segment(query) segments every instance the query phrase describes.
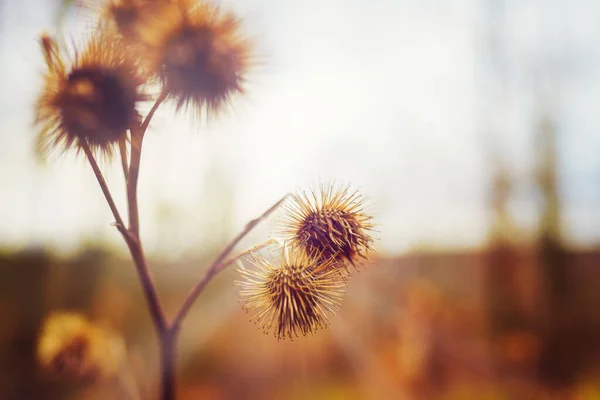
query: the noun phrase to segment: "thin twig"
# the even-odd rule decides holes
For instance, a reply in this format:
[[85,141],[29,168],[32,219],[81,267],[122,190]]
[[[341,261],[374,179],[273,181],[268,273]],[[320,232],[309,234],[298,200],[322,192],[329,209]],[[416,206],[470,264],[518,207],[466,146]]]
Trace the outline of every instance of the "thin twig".
[[177,383],[176,374],[176,364],[177,342],[177,333],[167,329],[161,334],[160,343],[161,371],[161,389],[160,400],[175,400],[176,396],[176,387]]
[[104,178],[89,146],[89,145],[85,139],[80,139],[80,143],[81,147],[86,155],[104,195],[109,206],[114,216],[116,225],[120,225],[123,226],[123,221],[121,217]]
[[256,245],[249,249],[234,256],[229,258],[221,263],[218,269],[220,271],[237,262],[242,258],[269,245],[278,243],[278,240],[271,238],[261,243]]
[[126,229],[106,183],[95,159],[87,142],[82,139],[81,146],[85,153],[90,163],[111,210],[116,220],[115,225],[122,234],[129,249],[139,274],[141,283],[145,293],[153,320],[159,332],[165,328],[166,324],[166,319],[156,292],[155,286],[146,263],[144,255],[138,237],[134,235]]
[[167,96],[161,94],[157,99],[155,103],[143,122],[139,127],[133,127],[130,129],[131,135],[131,143],[130,150],[131,154],[130,163],[127,176],[127,197],[129,213],[129,230],[120,230],[126,241],[135,264],[140,280],[149,308],[150,313],[158,334],[161,335],[166,331],[166,318],[157,294],[156,286],[153,280],[149,269],[147,265],[140,238],[139,231],[139,211],[137,195],[137,189],[141,156],[143,137],[152,117],[159,106]]
[[175,336],[169,328],[157,291],[156,287],[146,261],[139,234],[139,221],[137,191],[143,137],[155,112],[166,97],[166,93],[162,92],[143,122],[139,126],[130,128],[131,136],[131,154],[130,165],[128,165],[126,144],[124,140],[119,141],[121,160],[122,166],[126,181],[128,209],[129,213],[129,230],[125,226],[100,170],[87,142],[82,139],[81,145],[90,163],[115,219],[115,225],[123,237],[128,247],[135,265],[143,292],[146,299],[150,315],[161,343],[161,353],[162,399],[174,399],[175,388],[174,369],[173,359],[175,355]]
[[156,287],[146,261],[141,242],[139,230],[139,211],[137,191],[143,140],[145,133],[154,114],[160,105],[166,98],[166,92],[162,92],[141,124],[132,126],[130,130],[131,137],[130,154],[130,161],[126,177],[128,209],[129,213],[129,230],[121,224],[119,228],[128,246],[139,276],[141,286],[147,302],[151,318],[160,339],[161,347],[161,388],[162,394],[161,399],[167,400],[174,399],[175,387],[173,358],[175,354],[175,339],[171,334],[168,328],[168,324],[158,295]]
[[161,104],[167,97],[168,96],[168,92],[166,91],[162,91],[160,95],[158,97],[153,106],[146,116],[142,124],[141,125],[142,135],[145,133],[148,127],[150,122],[158,108]]
[[121,225],[117,227],[122,234],[129,249],[137,271],[145,298],[147,302],[151,318],[159,336],[163,336],[167,330],[167,321],[160,301],[158,297],[156,286],[153,279],[147,264],[141,244],[138,238],[131,232]]
[[126,182],[128,178],[128,172],[129,170],[127,152],[126,141],[126,137],[124,137],[119,140],[119,146],[121,161],[123,171]]
[[158,298],[155,286],[146,263],[144,255],[138,238],[126,229],[106,183],[95,159],[87,142],[82,139],[81,146],[85,153],[91,165],[93,170],[116,221],[115,225],[122,234],[129,249],[139,274],[140,279],[148,304],[153,321],[159,333],[165,331],[166,321],[162,307]]
[[236,256],[232,259],[226,260],[227,257],[239,242],[263,220],[269,216],[273,212],[286,200],[289,194],[287,194],[272,206],[259,217],[250,221],[246,226],[243,231],[238,234],[223,250],[213,262],[203,276],[192,289],[188,294],[182,306],[174,318],[170,328],[172,332],[177,332],[183,320],[191,308],[197,298],[204,288],[213,277],[227,266],[231,265],[236,260]]
[[139,237],[139,217],[137,193],[137,186],[139,175],[143,137],[135,127],[131,131],[131,157],[128,177],[127,182],[127,196],[129,216],[129,229],[135,237]]
[[131,132],[131,155],[127,185],[127,192],[129,211],[129,229],[135,236],[139,238],[139,216],[137,194],[137,187],[139,175],[143,138],[151,120],[161,103],[167,98],[167,92],[162,92],[156,100],[154,104],[142,123],[139,127],[132,127]]

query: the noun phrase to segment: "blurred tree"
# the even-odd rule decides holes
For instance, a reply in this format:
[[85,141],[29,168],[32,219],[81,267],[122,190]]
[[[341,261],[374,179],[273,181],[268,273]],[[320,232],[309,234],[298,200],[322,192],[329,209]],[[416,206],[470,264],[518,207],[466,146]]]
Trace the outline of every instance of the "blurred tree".
[[546,384],[565,385],[573,383],[578,374],[578,346],[576,336],[577,325],[570,323],[573,312],[573,281],[567,263],[561,235],[561,209],[558,191],[556,141],[556,131],[554,119],[543,102],[538,125],[536,143],[538,158],[536,173],[536,180],[541,195],[542,209],[539,225],[538,240],[539,259],[544,290],[543,304],[545,305],[542,315],[541,327],[542,350],[538,367],[540,377]]
[[514,240],[515,236],[515,227],[508,210],[508,202],[510,198],[512,183],[508,172],[500,161],[493,161],[493,171],[490,202],[490,207],[493,213],[493,219],[491,227],[487,287],[490,327],[492,336],[505,334],[509,331],[522,328],[522,316],[520,311],[519,296],[515,296],[518,276],[518,257],[516,253]]
[[536,179],[540,191],[542,203],[542,211],[539,228],[539,239],[541,260],[547,274],[548,294],[549,306],[555,309],[561,306],[568,297],[569,286],[567,272],[562,259],[564,253],[562,243],[560,222],[561,218],[561,213],[557,179],[557,163],[555,131],[554,120],[545,112],[541,115],[538,130],[537,145],[539,158],[536,173]]
[[491,237],[492,241],[510,241],[514,230],[514,225],[511,219],[508,209],[508,205],[513,187],[513,183],[508,170],[499,157],[493,157],[491,162],[492,166],[492,181],[490,198],[489,200],[490,206],[493,211],[493,221],[491,229]]
[[508,63],[506,33],[506,5],[504,0],[489,0],[484,3],[486,15],[483,36],[485,45],[482,59],[487,62],[485,70],[487,79],[492,79],[500,84],[484,88],[482,103],[488,106],[481,112],[482,124],[482,131],[486,132],[485,139],[486,158],[490,173],[490,181],[488,199],[488,208],[491,212],[492,218],[488,241],[487,264],[485,288],[487,315],[487,322],[491,341],[492,357],[497,373],[503,374],[510,373],[522,375],[525,371],[516,369],[516,365],[512,364],[504,348],[493,344],[502,342],[515,333],[525,329],[527,322],[523,312],[523,299],[519,296],[518,283],[522,276],[519,263],[519,255],[515,247],[518,239],[518,232],[509,212],[509,203],[513,189],[513,183],[505,158],[502,145],[506,140],[508,112],[510,105],[509,89],[511,84]]
[[47,310],[44,293],[46,280],[51,273],[53,265],[50,255],[44,250],[40,248],[28,248],[22,252],[0,257],[0,303],[6,304],[8,309],[0,315],[0,325],[3,331],[11,332],[5,340],[9,341],[9,346],[3,346],[0,353],[0,398],[5,399],[37,398],[35,390],[36,364],[35,353],[37,334],[41,319]]
[[[534,375],[534,366],[532,361],[537,357],[538,343],[535,333],[535,320],[527,310],[527,294],[523,290],[522,282],[532,283],[527,279],[527,270],[533,266],[523,264],[524,252],[518,242],[519,232],[512,220],[508,207],[513,184],[505,165],[498,159],[492,162],[493,173],[489,205],[493,213],[493,219],[489,241],[486,288],[488,324],[492,351],[492,360],[497,373],[503,377],[510,376],[521,379],[531,379]],[[529,286],[527,290],[534,290]]]

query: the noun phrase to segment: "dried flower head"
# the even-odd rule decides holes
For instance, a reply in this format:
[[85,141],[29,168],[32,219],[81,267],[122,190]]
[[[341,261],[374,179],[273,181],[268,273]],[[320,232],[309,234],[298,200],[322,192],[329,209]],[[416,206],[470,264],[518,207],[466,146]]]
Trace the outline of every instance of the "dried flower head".
[[126,135],[126,130],[140,118],[136,108],[138,101],[146,99],[141,93],[141,87],[144,82],[138,73],[137,68],[128,59],[122,49],[120,38],[102,29],[94,35],[81,52],[77,50],[71,66],[66,66],[57,42],[47,35],[41,36],[41,44],[47,66],[45,77],[45,86],[36,103],[36,123],[42,127],[37,141],[41,151],[45,152],[57,146],[67,149],[74,146],[80,148],[85,142],[93,149],[100,150],[110,155],[113,145]]
[[144,22],[146,16],[150,14],[152,5],[158,3],[145,0],[110,0],[106,2],[104,12],[106,17],[102,19],[114,22],[118,31],[125,37],[137,36],[140,24]]
[[173,0],[166,6],[160,7],[160,18],[147,19],[147,22],[139,32],[140,48],[147,52],[139,58],[148,59],[151,67],[162,80],[165,92],[175,100],[178,108],[189,105],[196,110],[214,114],[219,111],[234,94],[243,93],[243,85],[246,73],[250,65],[249,41],[240,33],[240,21],[230,13],[225,13],[207,1],[181,0]]
[[282,225],[283,236],[289,244],[309,254],[319,254],[326,259],[333,258],[336,262],[332,265],[336,267],[345,266],[345,260],[355,266],[360,258],[366,259],[368,254],[372,249],[373,237],[369,234],[373,227],[371,222],[372,217],[364,212],[364,197],[357,191],[351,192],[349,186],[320,185],[320,192],[312,191],[308,194],[304,192],[293,194],[291,198],[291,202],[285,205],[285,214]]
[[266,333],[272,331],[277,339],[290,339],[313,332],[328,325],[328,314],[339,311],[341,300],[345,292],[346,282],[336,271],[329,268],[328,262],[323,263],[319,258],[307,256],[302,253],[287,253],[283,250],[280,265],[274,265],[259,255],[253,255],[251,261],[259,270],[239,269],[243,280],[235,282],[244,289],[240,291],[245,311],[253,313],[252,319]]
[[173,6],[171,0],[79,0],[77,3],[79,7],[85,11],[90,12],[98,27],[102,29],[111,29],[124,38],[126,45],[138,44],[141,36],[145,30],[149,29],[151,25],[161,20],[161,16]]
[[114,376],[125,356],[124,344],[121,338],[105,328],[93,324],[80,314],[62,312],[51,314],[45,321],[38,342],[37,355],[40,366],[50,375],[60,379],[69,380],[95,380],[105,377]]

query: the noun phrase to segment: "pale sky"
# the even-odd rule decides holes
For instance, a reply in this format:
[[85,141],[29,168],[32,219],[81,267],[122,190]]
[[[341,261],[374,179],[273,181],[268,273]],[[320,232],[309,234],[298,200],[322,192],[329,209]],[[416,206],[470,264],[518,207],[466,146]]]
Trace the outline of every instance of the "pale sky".
[[[167,106],[158,113],[146,140],[140,183],[142,232],[147,250],[174,253],[207,248],[214,236],[220,208],[230,217],[230,236],[288,191],[331,179],[350,183],[370,196],[378,225],[378,248],[393,255],[423,242],[455,247],[481,245],[489,229],[490,215],[486,203],[489,180],[489,135],[485,127],[493,123],[502,134],[495,138],[517,186],[510,206],[516,222],[528,233],[535,229],[537,201],[533,178],[535,111],[533,84],[535,76],[553,76],[556,82],[552,104],[557,120],[560,166],[560,192],[564,207],[563,225],[568,238],[581,245],[600,242],[600,135],[597,120],[600,102],[600,3],[593,1],[506,0],[502,55],[506,85],[501,86],[489,63],[488,30],[491,24],[486,5],[492,1],[376,0],[368,2],[351,0],[306,1],[229,0],[221,2],[245,18],[245,29],[255,38],[263,64],[249,77],[248,96],[234,100],[231,112],[208,124],[192,123],[189,113],[176,115]],[[38,0],[6,1],[0,15],[0,118],[4,145],[0,147],[0,246],[18,247],[34,243],[69,251],[85,241],[100,239],[120,244],[120,236],[109,224],[112,218],[86,160],[70,156],[36,167],[32,142],[36,133],[31,125],[32,105],[40,88],[43,63],[36,39],[40,32],[53,29],[55,16],[49,2]],[[123,212],[123,184],[117,162],[103,167]],[[264,240],[269,231],[269,222],[250,239]],[[64,29],[73,29],[72,20]]]

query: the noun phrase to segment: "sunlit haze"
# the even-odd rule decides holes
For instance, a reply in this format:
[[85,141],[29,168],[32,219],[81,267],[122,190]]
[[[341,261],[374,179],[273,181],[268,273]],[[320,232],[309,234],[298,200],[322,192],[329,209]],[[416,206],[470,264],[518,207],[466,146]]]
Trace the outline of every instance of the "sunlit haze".
[[[489,16],[482,2],[473,0],[437,1],[380,0],[368,2],[349,0],[280,2],[232,0],[225,2],[244,17],[246,30],[255,40],[260,63],[249,78],[247,96],[233,100],[229,112],[208,123],[193,121],[190,113],[175,114],[169,105],[159,110],[147,136],[140,180],[141,224],[146,248],[152,252],[202,251],[213,243],[216,234],[232,235],[286,193],[333,179],[351,183],[369,197],[378,227],[378,248],[384,253],[398,253],[419,245],[452,246],[478,246],[486,240],[490,225],[489,197],[491,144],[495,144],[516,186],[510,209],[515,221],[525,234],[536,229],[538,210],[534,172],[536,151],[535,132],[541,106],[551,107],[557,130],[560,192],[566,238],[580,246],[600,241],[600,137],[596,121],[600,99],[600,19],[600,3],[585,1],[506,1],[502,48],[505,82],[502,100],[496,100],[501,83],[488,59]],[[40,88],[43,62],[37,39],[42,30],[56,31],[57,5],[47,0],[5,1],[0,13],[0,114],[3,143],[0,149],[0,245],[19,247],[35,243],[69,251],[88,241],[102,240],[122,247],[110,212],[85,160],[72,154],[37,165],[34,150],[33,103]],[[120,206],[124,209],[124,185],[118,162],[102,164]],[[535,90],[539,81],[551,80],[552,100],[540,105]],[[488,125],[495,124],[499,133],[492,136]],[[75,12],[69,13],[67,23],[74,24]]]

